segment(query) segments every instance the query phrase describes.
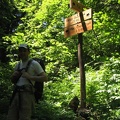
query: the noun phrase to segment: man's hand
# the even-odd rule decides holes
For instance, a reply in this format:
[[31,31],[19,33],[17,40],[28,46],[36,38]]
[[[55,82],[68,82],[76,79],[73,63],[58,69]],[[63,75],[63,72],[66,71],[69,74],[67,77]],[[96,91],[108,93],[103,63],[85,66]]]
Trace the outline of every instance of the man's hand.
[[22,72],[22,77],[27,78],[25,79],[30,79],[31,76],[29,76],[31,75],[26,72]]
[[12,83],[17,83],[17,82],[21,76],[21,72],[17,71],[16,71],[12,74],[11,79]]
[[19,71],[15,71],[12,75],[13,76],[19,76],[20,72]]

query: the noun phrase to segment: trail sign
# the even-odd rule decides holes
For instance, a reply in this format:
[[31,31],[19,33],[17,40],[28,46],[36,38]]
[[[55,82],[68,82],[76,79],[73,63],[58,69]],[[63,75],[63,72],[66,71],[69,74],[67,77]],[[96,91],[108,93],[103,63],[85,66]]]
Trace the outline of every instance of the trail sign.
[[65,19],[65,27],[67,27],[75,24],[81,22],[80,13],[78,13],[74,15]]
[[78,12],[84,11],[83,10],[83,8],[86,8],[84,5],[75,0],[70,0],[70,8]]
[[65,27],[64,30],[64,36],[67,37],[72,36],[79,33],[83,33],[84,32],[92,29],[93,28],[92,21],[93,20],[88,20],[81,23],[78,23],[71,26]]
[[92,9],[91,8],[89,9],[84,11],[80,13],[78,13],[72,16],[65,19],[65,27],[67,27],[75,24],[81,22],[92,18]]
[[82,58],[83,56],[83,48],[82,50],[83,42],[82,33],[88,30],[91,30],[93,28],[92,17],[92,10],[91,8],[84,11],[83,12],[83,8],[87,8],[82,4],[80,3],[75,0],[70,0],[70,8],[78,12],[78,13],[72,16],[65,19],[64,38],[65,37],[67,37],[72,36],[76,34],[78,34],[78,57],[80,72],[80,79],[81,85],[80,83],[81,93],[81,103],[80,108],[84,109],[85,107],[86,109],[86,83],[85,76],[84,63]]
[[92,18],[92,9],[90,9],[92,8],[88,9],[82,12],[82,13],[81,20],[83,15],[83,19],[84,21]]

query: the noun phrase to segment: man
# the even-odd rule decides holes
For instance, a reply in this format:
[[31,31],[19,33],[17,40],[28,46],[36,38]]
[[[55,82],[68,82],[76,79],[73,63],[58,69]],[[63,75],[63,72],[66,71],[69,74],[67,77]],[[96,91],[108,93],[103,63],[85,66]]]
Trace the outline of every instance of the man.
[[[31,120],[32,111],[34,108],[35,103],[34,90],[33,85],[31,85],[31,83],[33,84],[36,82],[34,81],[45,82],[47,81],[47,79],[46,75],[42,68],[38,62],[34,60],[31,62],[27,71],[25,71],[25,69],[30,59],[29,56],[30,52],[29,48],[27,44],[21,44],[19,47],[18,52],[19,58],[22,60],[16,65],[15,70],[11,78],[12,82],[15,84],[16,88],[14,94],[12,98],[11,104],[8,113],[7,120]],[[20,73],[18,70],[18,66],[21,71]],[[18,77],[19,77],[17,81],[16,78]]]

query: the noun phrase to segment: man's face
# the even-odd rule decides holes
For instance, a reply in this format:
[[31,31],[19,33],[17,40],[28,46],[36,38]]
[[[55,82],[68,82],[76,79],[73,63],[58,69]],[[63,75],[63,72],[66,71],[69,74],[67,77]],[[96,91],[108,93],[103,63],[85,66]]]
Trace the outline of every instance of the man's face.
[[24,60],[28,59],[29,52],[28,49],[22,48],[23,47],[19,48],[18,54],[19,54],[20,59]]

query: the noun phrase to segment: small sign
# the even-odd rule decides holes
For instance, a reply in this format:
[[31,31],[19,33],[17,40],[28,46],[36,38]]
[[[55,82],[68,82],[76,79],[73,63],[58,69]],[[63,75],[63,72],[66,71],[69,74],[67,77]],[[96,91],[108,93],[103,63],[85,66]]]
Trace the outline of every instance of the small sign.
[[80,12],[83,11],[83,8],[86,8],[84,5],[75,0],[70,0],[70,8],[76,11],[76,12]]
[[[92,18],[92,9],[91,8],[86,10],[82,12],[82,16],[81,17],[83,16],[83,20],[85,21],[85,20],[87,20]],[[82,18],[81,19],[82,19]]]
[[78,13],[74,15],[65,19],[65,27],[67,27],[77,23],[81,22],[80,15],[79,13]]
[[74,24],[79,23],[79,22],[87,20],[92,18],[92,9],[87,9],[89,10],[86,10],[80,13],[78,13],[72,16],[65,19],[65,27],[67,27]]
[[81,23],[78,23],[74,25],[64,28],[64,37],[67,37],[75,35],[79,33],[83,33],[84,32],[92,29],[93,27],[92,20],[88,20]]

